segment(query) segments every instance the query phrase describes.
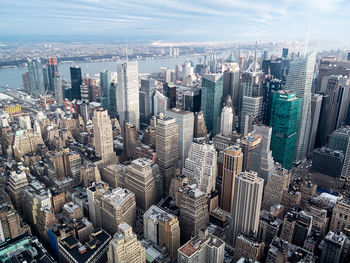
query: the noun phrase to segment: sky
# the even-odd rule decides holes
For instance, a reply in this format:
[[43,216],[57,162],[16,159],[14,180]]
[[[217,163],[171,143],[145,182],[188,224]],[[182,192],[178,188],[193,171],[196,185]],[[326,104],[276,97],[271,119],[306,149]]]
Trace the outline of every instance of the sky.
[[350,36],[349,32],[350,24],[350,0],[194,0],[72,0],[0,0],[0,39],[19,38],[24,41],[42,37],[72,40],[86,39],[117,40],[125,39],[136,40],[193,41],[251,41],[257,39],[263,41],[278,41],[305,40],[310,24],[310,40],[336,43],[346,45],[350,45]]

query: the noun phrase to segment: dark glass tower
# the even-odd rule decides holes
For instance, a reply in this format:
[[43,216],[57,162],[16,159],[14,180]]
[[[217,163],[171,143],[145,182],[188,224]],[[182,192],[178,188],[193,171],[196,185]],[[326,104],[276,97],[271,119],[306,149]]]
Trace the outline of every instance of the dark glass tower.
[[163,86],[163,94],[167,97],[169,98],[169,108],[171,109],[176,107],[176,87],[174,83],[165,83]]
[[54,87],[54,79],[56,71],[58,74],[57,62],[57,58],[53,57],[49,57],[47,61],[48,80],[48,91],[50,92],[54,92],[55,88]]
[[70,96],[72,96],[68,99],[72,100],[75,99],[80,100],[81,98],[80,85],[81,87],[82,81],[81,68],[80,68],[76,66],[72,66],[74,67],[70,67],[71,83],[71,87],[72,87]]

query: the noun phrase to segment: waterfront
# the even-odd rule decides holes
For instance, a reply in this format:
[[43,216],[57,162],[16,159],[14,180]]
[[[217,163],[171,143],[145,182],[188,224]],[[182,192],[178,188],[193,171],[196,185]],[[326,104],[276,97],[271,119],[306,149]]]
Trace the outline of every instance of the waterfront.
[[[157,58],[150,60],[138,60],[139,68],[139,73],[143,74],[148,73],[156,72],[160,71],[161,66],[166,68],[175,69],[175,65],[178,64],[182,65],[188,59],[196,64],[197,64],[199,58],[204,56],[202,55],[197,55],[193,56],[171,57]],[[106,69],[114,73],[117,69],[117,63],[118,62],[114,61],[102,62],[78,62],[76,63],[72,62],[62,63],[58,65],[58,69],[62,78],[70,81],[70,73],[69,69],[71,65],[76,65],[82,68],[82,74],[88,74],[91,76],[93,76],[101,71]],[[22,74],[28,71],[26,67],[19,68],[17,67],[15,68],[4,68],[0,69],[0,86],[4,86],[8,85],[12,89],[17,89],[23,87],[22,82]]]

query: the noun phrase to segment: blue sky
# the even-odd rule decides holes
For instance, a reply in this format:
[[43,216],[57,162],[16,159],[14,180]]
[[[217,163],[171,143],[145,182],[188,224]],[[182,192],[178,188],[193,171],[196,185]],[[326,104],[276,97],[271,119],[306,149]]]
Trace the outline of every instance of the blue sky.
[[310,24],[311,31],[310,40],[332,41],[344,44],[350,44],[350,36],[349,32],[350,24],[350,0],[272,0],[268,1],[260,0],[175,0],[78,0],[74,1],[62,0],[0,0],[0,36],[19,36],[23,39],[38,36],[50,35],[63,36],[74,39],[78,36],[97,36],[108,39],[137,39],[183,41],[247,41],[256,39],[272,41],[305,39],[308,24]]

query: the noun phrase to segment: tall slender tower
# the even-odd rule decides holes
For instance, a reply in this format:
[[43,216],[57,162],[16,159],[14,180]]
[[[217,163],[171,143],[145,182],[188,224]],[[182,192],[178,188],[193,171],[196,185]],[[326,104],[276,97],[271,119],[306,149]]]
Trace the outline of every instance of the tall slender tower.
[[117,104],[120,124],[123,124],[125,119],[126,120],[136,126],[137,130],[139,130],[140,123],[139,100],[139,94],[138,71],[138,66],[137,62],[129,62],[128,61],[118,64],[117,71],[118,77],[117,100]]
[[93,122],[93,128],[94,136],[93,141],[95,149],[96,154],[101,156],[104,165],[108,165],[116,161],[116,156],[114,151],[113,142],[112,126],[109,115],[108,115],[107,111],[102,108],[99,108],[94,111]]
[[72,66],[74,67],[70,67],[71,83],[71,95],[69,99],[71,100],[75,99],[79,100],[81,99],[80,86],[82,85],[82,81],[81,68],[77,66]]
[[54,77],[55,79],[56,74],[58,74],[57,63],[57,58],[55,57],[49,57],[47,61],[48,78],[49,86],[49,92],[54,92],[55,90]]
[[253,233],[253,232],[257,233],[258,229],[260,211],[262,199],[264,180],[258,176],[256,172],[241,172],[235,179],[234,201],[232,215],[231,225],[230,229],[232,234],[229,236],[233,238],[232,242],[234,246],[238,234],[243,233],[247,235]]
[[104,71],[100,72],[100,86],[102,90],[103,94],[103,98],[101,98],[102,104],[103,107],[108,110],[109,109],[110,93],[109,95],[110,89],[110,82],[111,84],[110,78],[110,74],[107,69]]
[[236,175],[240,173],[242,170],[243,155],[241,149],[238,145],[233,145],[235,146],[231,146],[224,151],[223,175],[222,181],[221,200],[221,207],[226,211],[231,213],[234,200],[234,196],[235,180]]
[[220,133],[224,136],[228,137],[232,135],[233,121],[234,116],[233,113],[233,108],[229,106],[225,106],[222,111],[221,114],[221,118]]
[[303,57],[300,58],[292,62],[287,78],[286,85],[286,90],[291,90],[296,92],[296,96],[303,99],[301,109],[301,116],[299,122],[298,136],[297,141],[297,145],[294,159],[297,161],[301,161],[305,159],[307,150],[309,137],[310,133],[311,117],[311,90],[312,86],[314,69],[316,56],[316,52],[312,52]]
[[174,118],[166,117],[161,113],[160,116],[157,120],[156,135],[156,150],[160,172],[163,177],[163,192],[168,193],[172,178],[175,174],[175,169],[177,168],[178,160],[178,125],[176,125]]
[[35,97],[39,97],[40,95],[44,95],[45,93],[44,75],[43,68],[41,64],[41,59],[33,60],[28,59],[28,66],[29,80],[31,92],[31,95]]

